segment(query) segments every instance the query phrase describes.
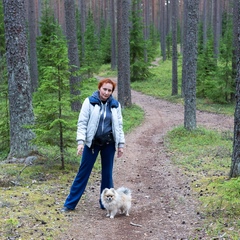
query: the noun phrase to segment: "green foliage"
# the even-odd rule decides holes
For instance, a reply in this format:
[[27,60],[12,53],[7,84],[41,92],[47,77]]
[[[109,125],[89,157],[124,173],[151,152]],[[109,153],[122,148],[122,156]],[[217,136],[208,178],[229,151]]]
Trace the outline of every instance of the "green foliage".
[[9,122],[10,120],[9,111],[8,90],[8,80],[7,73],[6,60],[5,55],[1,56],[0,57],[0,111],[1,115],[0,124],[0,137],[1,135],[0,142],[0,158],[6,158],[10,148],[10,134],[9,136],[10,130]]
[[[70,74],[66,39],[63,35],[60,26],[55,21],[49,9],[45,9],[41,23],[41,29],[42,35],[38,38],[37,45],[39,65],[39,80],[40,84],[38,89],[33,98],[35,118],[36,118],[34,128],[36,134],[36,138],[33,142],[39,146],[59,146],[59,154],[62,162],[62,166],[64,169],[64,155],[67,148],[72,145],[75,141],[72,137],[71,130],[75,130],[76,118],[77,118],[76,113],[71,112],[70,103],[71,102],[69,80]],[[49,24],[51,31],[46,30]]]
[[231,132],[218,132],[201,128],[199,128],[193,131],[188,131],[182,127],[177,127],[168,133],[165,139],[165,143],[169,150],[172,159],[192,180],[192,188],[201,203],[199,210],[205,218],[206,224],[206,229],[210,236],[214,236],[220,232],[225,234],[226,239],[238,239],[239,233],[239,229],[240,203],[239,199],[240,195],[240,179],[234,179],[228,180],[228,177],[231,160],[232,142],[233,137]]
[[[147,44],[143,37],[143,24],[140,17],[141,15],[141,11],[132,10],[131,22],[130,37],[130,76],[131,82],[140,81],[145,81],[152,76],[151,72],[149,70],[150,63],[147,61],[145,61],[148,56],[147,55]],[[134,6],[136,3],[137,5],[139,0],[135,0],[134,2],[133,0],[133,9],[135,8]],[[149,61],[151,58],[150,56]]]
[[101,64],[104,64],[111,63],[111,29],[109,24],[107,27],[106,27],[102,20],[100,35],[100,46],[101,60]]
[[236,86],[235,83],[235,79],[233,79],[232,73],[232,69],[233,49],[233,43],[232,45],[233,39],[233,26],[232,19],[226,21],[225,25],[225,30],[221,39],[220,44],[220,48],[219,63],[220,61],[219,67],[218,78],[223,80],[224,85],[222,90],[222,94],[224,98],[224,102],[230,102],[234,100],[235,99],[234,95]]
[[218,59],[214,56],[213,35],[211,31],[208,31],[208,41],[206,45],[207,46],[203,46],[203,39],[202,26],[199,31],[198,50],[198,59],[197,82],[197,96],[202,98],[206,98],[215,103],[227,103],[234,100],[233,94],[234,96],[235,88],[234,79],[232,79],[232,40],[233,32],[232,21],[229,16],[229,19],[225,18],[222,36],[220,40],[220,51]]
[[208,41],[205,47],[199,46],[199,51],[197,64],[197,97],[206,97],[212,100],[211,95],[213,92],[213,88],[214,90],[217,85],[217,81],[218,79],[214,76],[216,76],[217,68],[217,63],[215,57],[214,59],[213,42],[213,37],[211,37]]
[[83,80],[81,84],[81,88],[85,90],[83,92],[82,90],[81,97],[81,101],[82,103],[85,99],[86,98],[92,95],[93,92],[97,90],[98,80],[95,78],[87,78]]
[[94,72],[95,73],[99,71],[98,70],[102,62],[101,55],[101,53],[99,43],[99,36],[97,35],[93,18],[93,15],[90,11],[87,18],[86,28],[84,37],[85,41],[85,48],[84,57],[82,60],[81,65],[86,71],[88,78],[92,77]]

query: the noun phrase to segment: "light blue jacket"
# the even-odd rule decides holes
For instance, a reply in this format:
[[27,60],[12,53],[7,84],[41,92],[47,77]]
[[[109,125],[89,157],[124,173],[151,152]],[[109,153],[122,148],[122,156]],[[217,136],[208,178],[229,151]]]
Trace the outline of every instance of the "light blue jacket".
[[[100,116],[101,106],[102,104],[98,96],[98,91],[95,91],[91,97],[85,99],[82,105],[78,120],[77,127],[77,136],[76,141],[77,139],[78,144],[86,144],[90,148],[98,127]],[[112,130],[116,149],[120,147],[124,147],[125,139],[123,129],[123,123],[122,116],[121,107],[120,103],[111,96],[110,96],[107,102],[110,107],[112,115]]]

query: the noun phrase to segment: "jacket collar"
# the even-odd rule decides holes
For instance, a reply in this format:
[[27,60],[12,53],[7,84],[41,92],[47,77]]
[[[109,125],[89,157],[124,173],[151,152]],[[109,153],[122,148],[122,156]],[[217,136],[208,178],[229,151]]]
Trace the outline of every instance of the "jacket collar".
[[[101,106],[101,102],[99,94],[99,91],[98,90],[96,91],[92,94],[93,95],[89,97],[89,100],[92,105],[96,105],[96,104],[100,106]],[[110,108],[117,108],[119,105],[118,101],[114,99],[114,97],[112,95],[108,98],[107,103],[109,104]]]

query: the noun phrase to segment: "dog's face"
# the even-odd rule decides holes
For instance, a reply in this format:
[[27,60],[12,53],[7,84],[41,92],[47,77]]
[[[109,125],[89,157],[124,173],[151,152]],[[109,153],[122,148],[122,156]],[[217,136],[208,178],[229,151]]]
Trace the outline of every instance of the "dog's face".
[[116,196],[116,191],[112,188],[110,189],[104,189],[103,193],[104,199],[106,202],[113,202],[111,201],[115,200]]

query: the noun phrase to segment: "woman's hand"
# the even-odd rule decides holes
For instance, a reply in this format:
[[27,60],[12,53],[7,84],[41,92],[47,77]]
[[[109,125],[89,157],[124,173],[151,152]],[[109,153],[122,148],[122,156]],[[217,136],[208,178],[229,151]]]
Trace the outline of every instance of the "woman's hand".
[[84,146],[83,144],[79,144],[77,148],[77,155],[82,155],[83,150]]
[[117,157],[120,158],[123,154],[123,148],[118,148]]

